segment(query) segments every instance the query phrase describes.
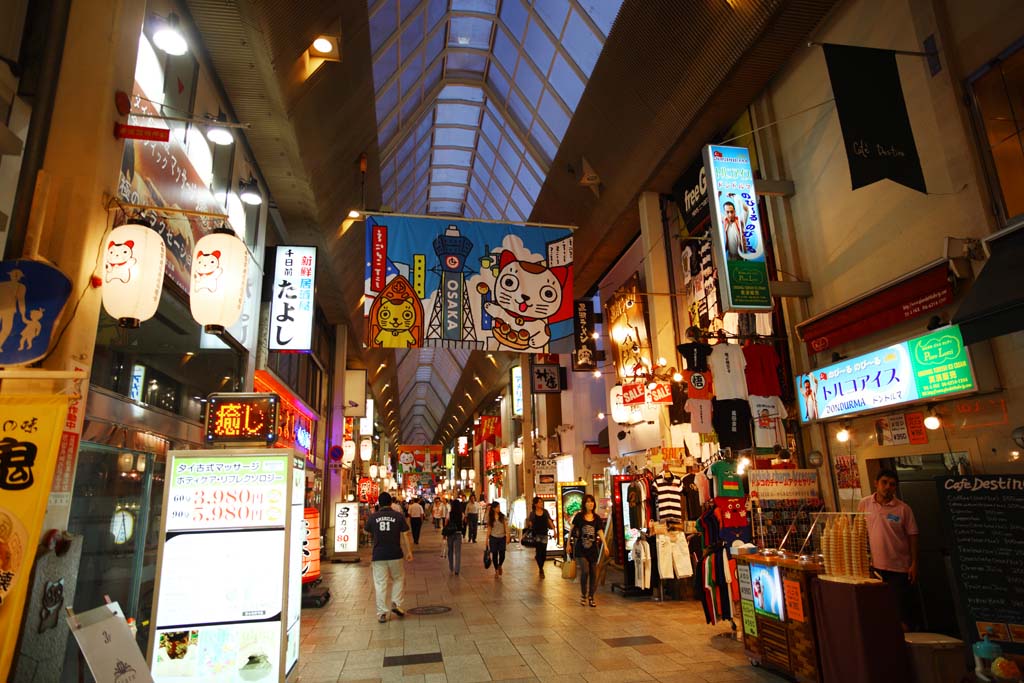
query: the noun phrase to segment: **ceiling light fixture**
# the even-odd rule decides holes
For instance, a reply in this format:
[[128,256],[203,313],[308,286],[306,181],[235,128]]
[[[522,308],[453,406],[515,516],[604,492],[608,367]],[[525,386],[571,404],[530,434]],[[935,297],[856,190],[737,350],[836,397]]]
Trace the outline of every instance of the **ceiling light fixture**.
[[179,17],[175,12],[169,13],[161,27],[157,29],[153,35],[153,41],[157,48],[172,56],[180,56],[188,53],[188,44],[181,31]]
[[233,135],[230,129],[227,125],[227,116],[222,112],[215,117],[208,116],[208,126],[206,134],[207,139],[217,145],[223,146],[233,144],[235,140]]
[[348,214],[348,218],[353,219],[358,219],[361,217],[361,213],[357,210],[353,209],[351,210],[350,210]]
[[923,422],[925,427],[929,430],[936,430],[940,429],[942,425],[940,417],[934,413],[934,409],[929,409],[929,414],[925,417]]
[[260,192],[257,180],[252,175],[247,179],[239,179],[239,198],[246,204],[252,206],[258,206],[262,204],[263,198]]
[[320,53],[328,53],[334,48],[333,43],[328,39],[324,37],[318,37],[313,42],[312,46],[314,50]]

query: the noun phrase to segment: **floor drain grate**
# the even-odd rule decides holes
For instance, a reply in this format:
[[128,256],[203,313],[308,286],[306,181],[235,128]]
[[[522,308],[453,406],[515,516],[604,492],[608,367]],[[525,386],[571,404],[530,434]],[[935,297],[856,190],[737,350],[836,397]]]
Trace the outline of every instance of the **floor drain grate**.
[[446,613],[451,611],[451,607],[440,605],[433,605],[431,606],[423,606],[411,608],[405,611],[409,614],[424,616],[441,614]]

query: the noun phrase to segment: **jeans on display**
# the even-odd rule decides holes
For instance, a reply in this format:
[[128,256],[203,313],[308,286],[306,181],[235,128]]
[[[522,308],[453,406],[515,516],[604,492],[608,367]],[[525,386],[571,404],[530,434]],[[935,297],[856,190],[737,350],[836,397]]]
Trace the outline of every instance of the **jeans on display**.
[[[378,560],[371,563],[376,596],[376,606],[378,615],[387,614],[391,608],[392,602],[401,610],[404,600],[404,573],[403,558],[394,560]],[[390,600],[388,594],[388,581],[390,577],[392,583]]]
[[592,557],[586,556],[580,556],[576,558],[577,566],[581,589],[581,596],[593,598],[596,592],[597,570],[597,565],[598,555]]
[[460,571],[462,537],[460,533],[453,533],[447,537],[448,556],[449,570],[457,573]]
[[418,544],[420,536],[422,525],[422,517],[410,517],[410,523],[411,531],[414,544]]
[[468,542],[476,543],[478,526],[478,517],[475,515],[468,515]]
[[495,569],[501,568],[502,565],[505,559],[506,547],[506,540],[504,536],[498,537],[491,536],[489,539],[489,545],[492,557],[492,562]]

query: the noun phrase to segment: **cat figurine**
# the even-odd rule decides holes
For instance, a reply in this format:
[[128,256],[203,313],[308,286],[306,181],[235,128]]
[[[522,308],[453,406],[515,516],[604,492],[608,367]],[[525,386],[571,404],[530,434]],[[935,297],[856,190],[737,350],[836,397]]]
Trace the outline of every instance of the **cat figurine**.
[[127,284],[131,279],[132,268],[137,262],[133,255],[134,241],[128,240],[122,243],[109,242],[106,252],[104,265],[105,279],[107,283],[117,280]]
[[412,299],[403,299],[397,300],[384,298],[377,312],[376,319],[381,331],[373,339],[382,348],[409,348],[415,345],[415,338],[411,331],[416,321],[416,312]]
[[564,283],[567,272],[565,268],[550,268],[544,264],[519,260],[511,251],[505,250],[499,259],[499,272],[493,287],[493,300],[484,304],[484,309],[494,320],[492,334],[500,347],[521,351],[528,349],[545,350],[550,340],[550,330],[546,321],[558,312],[562,302]]

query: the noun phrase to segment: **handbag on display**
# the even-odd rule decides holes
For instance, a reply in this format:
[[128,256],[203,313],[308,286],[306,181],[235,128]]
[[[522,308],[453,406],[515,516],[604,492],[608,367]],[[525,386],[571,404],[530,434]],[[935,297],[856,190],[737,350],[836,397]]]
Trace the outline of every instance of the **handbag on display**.
[[575,561],[571,559],[568,559],[563,562],[561,568],[562,578],[571,581],[575,580],[577,575],[577,566]]

